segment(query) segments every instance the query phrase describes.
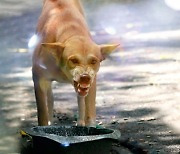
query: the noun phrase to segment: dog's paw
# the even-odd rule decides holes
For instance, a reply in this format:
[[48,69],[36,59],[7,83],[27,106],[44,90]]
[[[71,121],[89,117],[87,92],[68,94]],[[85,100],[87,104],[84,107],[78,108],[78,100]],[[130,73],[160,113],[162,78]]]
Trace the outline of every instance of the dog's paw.
[[95,120],[89,120],[87,121],[86,121],[85,125],[89,127],[96,127],[96,123]]
[[85,124],[84,120],[78,120],[77,123],[78,126],[85,126]]

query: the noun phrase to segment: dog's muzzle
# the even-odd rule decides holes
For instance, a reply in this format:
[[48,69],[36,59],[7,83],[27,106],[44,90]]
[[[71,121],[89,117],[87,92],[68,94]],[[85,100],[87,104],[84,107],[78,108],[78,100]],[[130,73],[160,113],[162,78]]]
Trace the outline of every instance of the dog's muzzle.
[[86,96],[88,94],[90,86],[91,86],[90,81],[91,79],[89,75],[85,74],[84,74],[80,76],[79,81],[74,81],[74,86],[77,93],[81,96]]
[[80,96],[86,96],[88,93],[92,83],[94,79],[94,71],[89,69],[88,69],[82,73],[82,71],[78,69],[75,69],[73,75],[74,73],[73,82],[75,90],[78,94]]

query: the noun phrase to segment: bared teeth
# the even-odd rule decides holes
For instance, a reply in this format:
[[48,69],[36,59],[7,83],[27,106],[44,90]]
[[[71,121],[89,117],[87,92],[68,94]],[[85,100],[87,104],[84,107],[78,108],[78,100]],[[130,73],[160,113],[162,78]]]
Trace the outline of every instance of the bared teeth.
[[86,85],[88,84],[81,84],[76,81],[74,81],[74,86],[76,90],[76,92],[81,93],[88,93],[90,86],[90,84]]
[[78,90],[79,94],[81,91],[79,88]]
[[79,87],[84,88],[89,88],[91,86],[89,85],[79,85]]
[[80,94],[81,91],[88,92],[90,90],[86,88],[78,88],[77,90]]

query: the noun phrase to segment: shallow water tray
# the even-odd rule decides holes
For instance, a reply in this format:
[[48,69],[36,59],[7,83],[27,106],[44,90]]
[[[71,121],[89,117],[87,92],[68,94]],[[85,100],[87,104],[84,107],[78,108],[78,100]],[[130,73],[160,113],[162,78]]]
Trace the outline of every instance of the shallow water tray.
[[36,126],[38,127],[27,128],[29,129],[24,129],[24,132],[26,132],[27,136],[31,138],[33,150],[33,153],[44,154],[57,154],[55,153],[62,154],[109,154],[111,149],[112,143],[120,138],[120,132],[117,130],[108,129],[102,128],[84,127],[76,126]]

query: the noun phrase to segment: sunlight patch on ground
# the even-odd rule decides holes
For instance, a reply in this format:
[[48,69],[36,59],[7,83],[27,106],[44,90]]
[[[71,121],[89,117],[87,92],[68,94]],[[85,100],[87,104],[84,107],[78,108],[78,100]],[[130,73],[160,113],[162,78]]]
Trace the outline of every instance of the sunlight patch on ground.
[[[11,138],[13,137],[8,135],[7,136],[1,137],[0,144],[0,151],[6,153],[6,151],[10,151],[8,150],[13,149],[15,150],[14,148],[15,146],[16,141],[17,142],[15,138]],[[8,143],[8,147],[7,145]]]
[[16,77],[23,78],[32,78],[32,72],[31,67],[27,67],[29,68],[18,68],[20,69],[16,68],[15,71],[17,70],[17,72],[10,73],[5,75],[4,74],[0,75],[1,77],[6,78],[18,78]]
[[26,48],[8,48],[7,50],[10,52],[15,52],[24,53],[28,52],[28,49]]
[[39,36],[35,34],[34,33],[30,39],[29,38],[28,45],[28,49],[31,51],[33,51],[36,46],[40,40]]
[[180,9],[180,1],[178,0],[165,0],[166,5],[172,9],[177,10],[175,11],[179,11]]
[[168,31],[162,31],[156,32],[156,31],[154,32],[140,33],[136,31],[128,32],[123,36],[123,39],[130,40],[140,40],[144,41],[149,40],[176,40],[180,39],[180,30],[170,30]]

